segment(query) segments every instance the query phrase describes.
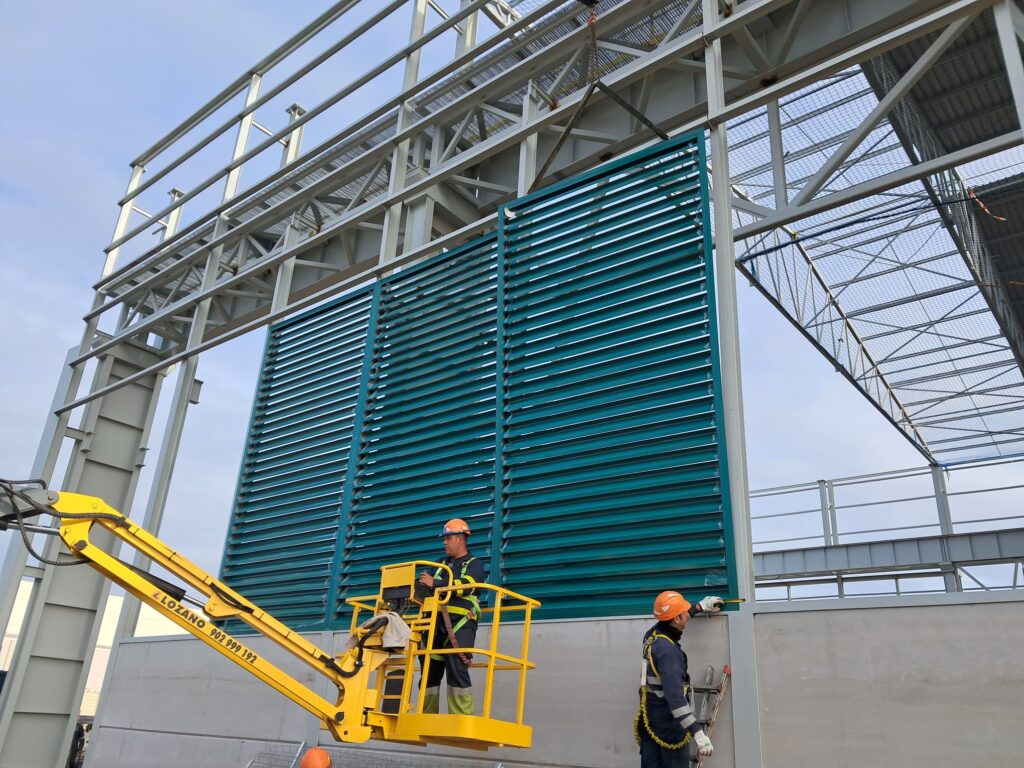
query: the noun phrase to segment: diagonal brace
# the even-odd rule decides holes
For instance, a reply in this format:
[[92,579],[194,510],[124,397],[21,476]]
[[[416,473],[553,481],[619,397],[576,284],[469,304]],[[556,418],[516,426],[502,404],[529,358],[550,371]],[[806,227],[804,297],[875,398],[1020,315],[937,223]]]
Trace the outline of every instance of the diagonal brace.
[[599,90],[614,103],[620,106],[663,140],[667,140],[669,136],[641,112],[615,93],[598,79],[591,83],[588,87],[570,119],[537,174],[527,193],[532,193],[547,171],[550,165],[581,118],[584,111],[595,90]]

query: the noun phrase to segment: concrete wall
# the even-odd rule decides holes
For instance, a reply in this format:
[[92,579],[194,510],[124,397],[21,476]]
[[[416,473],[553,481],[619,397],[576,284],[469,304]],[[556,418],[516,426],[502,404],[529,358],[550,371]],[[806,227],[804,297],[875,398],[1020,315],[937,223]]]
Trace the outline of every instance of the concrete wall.
[[1024,751],[1024,602],[1006,602],[758,614],[755,620],[764,768],[877,768],[881,766],[970,766],[974,768],[1020,765]]
[[[791,606],[757,606],[754,624],[760,693],[761,727],[765,768],[898,765],[908,768],[942,765],[997,766],[1014,765],[1024,751],[1024,601],[964,604],[960,596],[943,596],[941,605],[906,605],[907,601],[877,601],[872,608],[840,608],[866,603],[827,601]],[[110,686],[101,707],[87,768],[144,768],[148,766],[242,767],[266,746],[328,738],[303,711],[192,639],[122,642],[117,651]],[[534,746],[530,751],[496,750],[482,754],[375,744],[337,750],[343,766],[443,766],[546,765],[621,768],[638,765],[632,730],[639,671],[639,640],[648,623],[645,619],[538,623],[530,641],[538,670],[528,678],[527,720],[534,726]],[[708,663],[718,668],[730,659],[727,619],[718,617],[691,622],[684,637],[696,679]],[[717,749],[707,768],[734,767],[731,713],[727,706],[712,737]],[[310,638],[324,646],[340,647],[344,637],[323,635]],[[313,685],[313,675],[292,664],[281,664],[291,673]],[[252,642],[253,647],[273,656],[266,643]]]
[[[325,746],[334,743],[326,732],[318,732],[313,717],[192,638],[122,642],[117,649],[108,690],[103,698],[87,765],[91,768],[140,768],[177,765],[241,768],[267,745],[320,739]],[[435,765],[492,766],[497,762],[616,768],[637,763],[633,729],[640,669],[640,639],[652,621],[623,619],[603,621],[538,622],[533,625],[530,656],[539,667],[527,677],[526,719],[534,728],[534,747],[530,750],[494,749],[481,762],[481,754],[438,747],[424,748],[374,744],[358,748],[364,757],[367,749],[407,750],[417,759],[412,765],[430,765],[429,755],[442,756]],[[719,667],[729,659],[726,618],[692,620],[686,631],[687,646],[695,671],[702,675],[706,663]],[[313,673],[295,662],[282,663],[269,642],[248,639],[246,644],[326,696],[328,684],[315,681]],[[728,711],[719,721],[720,766],[732,766],[730,717]],[[325,649],[343,647],[344,635],[309,637]],[[504,693],[511,694],[517,679],[505,677]],[[485,627],[478,637],[478,646],[489,642]],[[366,765],[366,759],[352,761],[353,765]]]

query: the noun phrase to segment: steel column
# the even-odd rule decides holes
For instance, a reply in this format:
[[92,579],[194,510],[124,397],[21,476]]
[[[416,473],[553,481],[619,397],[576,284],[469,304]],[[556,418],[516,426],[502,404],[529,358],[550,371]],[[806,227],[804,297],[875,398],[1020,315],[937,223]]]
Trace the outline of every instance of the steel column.
[[823,543],[827,546],[833,543],[833,534],[831,510],[830,495],[830,483],[824,480],[819,480],[818,482],[823,534]]
[[[398,254],[398,243],[403,211],[405,207],[404,201],[398,200],[386,209],[378,264],[382,266],[394,260]],[[408,169],[408,161],[411,141],[408,137],[397,143],[393,152],[388,191],[389,198],[398,194],[405,188]],[[427,4],[426,0],[414,0],[412,7],[412,19],[409,38],[411,46],[423,36]],[[408,49],[403,84],[403,93],[414,87],[418,80],[421,48]],[[400,133],[412,125],[415,117],[413,104],[410,99],[400,104],[397,129]]]
[[[300,124],[292,130],[287,139],[282,153],[281,166],[286,166],[298,158],[301,148],[301,143],[304,127],[305,126]],[[298,120],[306,113],[305,109],[297,104],[292,104],[287,111],[289,118],[289,124],[293,124]]]
[[716,292],[725,439],[727,455],[738,596],[746,601],[729,619],[730,659],[734,671],[733,718],[733,737],[736,765],[752,768],[760,768],[762,762],[752,602],[754,598],[753,566],[742,398],[732,213],[732,190],[729,172],[726,122],[717,116],[726,108],[721,36],[714,33],[721,20],[718,0],[703,0],[704,38],[709,41],[705,52],[714,230]]
[[[951,536],[954,534],[951,512],[943,467],[932,465],[931,470],[931,476],[936,499],[940,531],[945,536]],[[950,560],[941,564],[945,569],[943,575],[944,584],[946,592],[957,592],[963,590],[958,575]],[[944,553],[948,554],[944,544],[943,549]]]
[[[116,223],[112,242],[119,240],[126,232],[133,208],[133,194],[140,185],[145,168],[142,164],[134,164],[126,192],[126,200],[121,204],[118,219]],[[104,265],[100,276],[105,277],[113,273],[119,253],[120,245],[107,252]]]
[[[158,455],[148,500],[141,527],[158,536],[161,529],[169,489],[184,427],[186,413],[189,403],[198,403],[198,383],[195,377],[198,364],[198,355],[186,359],[180,366],[176,385]],[[125,594],[115,633],[115,645],[121,637],[133,637],[136,630],[141,603],[131,595]],[[175,234],[182,210],[180,206],[169,216],[164,232],[164,240]],[[151,562],[137,551],[133,557],[134,567],[147,569]],[[181,193],[173,189],[170,193],[172,200],[180,199]],[[113,668],[113,661],[117,647],[112,650],[108,671]]]
[[776,209],[788,206],[788,196],[785,165],[785,158],[781,125],[780,104],[778,100],[774,100],[766,104],[773,175],[774,197]]
[[[0,768],[64,768],[109,589],[109,581],[86,567],[55,567],[49,564],[31,600],[6,684],[0,697]],[[62,489],[100,496],[119,509],[129,510],[141,466],[141,458],[150,430],[162,376],[157,374],[95,401],[86,410],[82,427],[85,434],[70,462]],[[128,348],[102,357],[92,387],[96,389],[148,367],[154,358],[153,352]],[[64,545],[57,539],[49,538],[43,556],[54,560]],[[97,542],[116,551],[109,535],[97,537]]]
[[[474,11],[464,20],[461,27],[456,27],[457,41],[455,53],[455,58],[458,58],[474,48],[476,44],[479,11]],[[460,10],[465,10],[468,6],[472,4],[472,0],[461,0],[460,5]]]
[[[518,171],[517,195],[521,197],[527,194],[536,177],[537,167],[538,135],[532,134],[525,137],[520,144]],[[523,103],[522,123],[527,124],[535,119],[538,111],[537,103],[534,97],[534,81],[530,80]]]
[[[70,362],[77,354],[78,346],[69,349],[59,377],[37,452],[30,471],[30,479],[43,479],[49,482],[67,429],[68,416],[56,416],[56,410],[69,399],[73,372]],[[22,578],[26,575],[27,552],[20,537],[12,534],[2,537],[3,558],[0,562],[0,584],[3,590],[0,594],[0,630],[5,633],[9,626],[11,613]],[[34,547],[41,537],[32,534],[27,534]]]
[[[254,118],[254,112],[249,111],[240,119],[238,132],[231,161],[235,161],[245,154]],[[242,166],[238,165],[228,172],[223,199],[227,200],[235,197],[241,174]],[[257,101],[262,78],[260,74],[254,73],[250,79],[245,102],[247,108]]]
[[1021,59],[1019,37],[1024,30],[1015,30],[1015,21],[1021,21],[1021,12],[1014,5],[1012,0],[1003,0],[993,7],[993,10],[998,36],[1016,109],[1019,126],[1024,127],[1024,63]]
[[[274,292],[271,302],[271,311],[279,310],[288,304],[290,298],[297,257],[293,257],[282,263],[277,273]],[[289,135],[282,154],[281,163],[282,168],[292,162],[299,156],[303,131],[303,125],[299,124]],[[284,235],[286,248],[297,239],[295,228],[295,218],[294,214]],[[289,123],[295,123],[307,111],[297,104],[293,104],[287,111],[289,116]]]

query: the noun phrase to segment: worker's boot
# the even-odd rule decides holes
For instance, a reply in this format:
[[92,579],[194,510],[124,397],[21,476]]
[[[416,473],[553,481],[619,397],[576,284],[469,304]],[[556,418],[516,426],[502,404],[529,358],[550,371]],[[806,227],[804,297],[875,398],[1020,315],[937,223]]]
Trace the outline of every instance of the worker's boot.
[[449,686],[447,691],[448,711],[449,714],[455,714],[472,715],[474,711],[474,697],[471,688],[453,688]]
[[435,714],[439,713],[440,692],[440,686],[427,688],[424,696],[423,711],[424,714]]

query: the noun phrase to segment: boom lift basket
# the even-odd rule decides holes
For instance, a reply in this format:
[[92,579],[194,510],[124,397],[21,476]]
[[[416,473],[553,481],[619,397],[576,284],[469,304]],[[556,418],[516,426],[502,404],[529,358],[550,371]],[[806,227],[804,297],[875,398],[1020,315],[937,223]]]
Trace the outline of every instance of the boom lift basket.
[[[400,615],[412,632],[412,639],[404,652],[397,652],[379,668],[373,685],[379,704],[370,715],[396,719],[390,739],[418,743],[444,744],[475,749],[486,749],[491,746],[530,747],[533,731],[523,720],[526,672],[536,666],[528,660],[529,638],[533,610],[541,604],[537,601],[496,585],[481,583],[475,584],[482,607],[481,633],[489,628],[486,647],[434,648],[435,633],[445,631],[437,616],[458,587],[437,588],[432,595],[418,583],[417,573],[439,568],[447,572],[449,585],[453,582],[452,572],[445,565],[430,561],[414,561],[381,567],[380,589],[377,595],[353,598],[346,601],[353,609],[351,632],[356,633],[369,617],[392,611]],[[431,664],[443,663],[430,657],[455,653],[472,655],[471,669],[483,671],[483,679],[474,676],[474,686],[483,690],[481,715],[423,714],[425,691],[424,686],[414,687],[418,667],[426,674]],[[510,688],[502,687],[500,705],[496,699],[495,672],[515,673]],[[506,642],[511,634],[514,654],[501,651],[503,636]],[[492,716],[498,708],[507,714],[507,720]]]
[[[0,529],[18,528],[28,541],[28,532],[60,536],[72,557],[90,566],[246,671],[316,716],[337,741],[359,743],[374,739],[420,744],[433,743],[483,750],[493,746],[530,747],[533,730],[522,721],[526,671],[535,667],[527,658],[532,611],[540,602],[483,582],[475,587],[494,604],[483,612],[491,618],[488,648],[432,649],[438,611],[450,601],[451,588],[439,588],[429,594],[418,586],[417,572],[420,567],[447,568],[439,563],[420,561],[383,566],[378,594],[346,601],[353,607],[350,649],[337,655],[323,651],[98,498],[0,480]],[[431,664],[430,654],[471,653],[481,659],[471,665],[484,671],[482,715],[423,714],[424,690],[413,690],[417,663]],[[338,695],[333,703],[224,630],[221,618],[241,621],[334,683]],[[168,581],[118,559],[115,538],[128,545],[181,582]],[[508,615],[522,621],[518,656],[499,652],[499,634]],[[385,648],[383,636],[392,612],[399,615],[412,632],[404,647]],[[495,671],[518,672],[514,698],[496,705],[493,682]],[[59,528],[39,524],[40,516],[51,516]],[[510,712],[507,720],[491,716],[494,709]]]

